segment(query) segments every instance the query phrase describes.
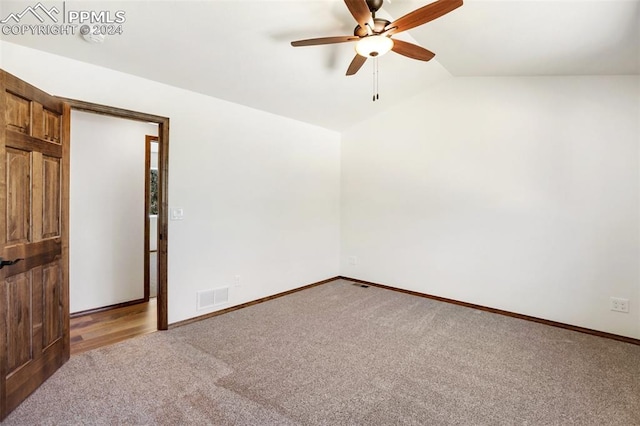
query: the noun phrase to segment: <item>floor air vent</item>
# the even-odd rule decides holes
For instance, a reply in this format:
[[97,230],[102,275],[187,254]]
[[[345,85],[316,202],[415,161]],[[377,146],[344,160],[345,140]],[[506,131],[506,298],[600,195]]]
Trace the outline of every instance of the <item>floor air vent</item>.
[[229,299],[229,287],[215,289],[199,291],[197,293],[197,310],[202,310],[211,308],[223,304],[228,303]]

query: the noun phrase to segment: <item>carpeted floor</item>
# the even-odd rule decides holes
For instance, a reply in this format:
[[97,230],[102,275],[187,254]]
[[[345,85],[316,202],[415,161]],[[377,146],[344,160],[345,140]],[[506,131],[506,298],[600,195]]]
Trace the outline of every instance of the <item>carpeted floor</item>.
[[310,425],[640,425],[640,346],[614,341],[377,288],[363,288],[344,281],[337,281],[166,332],[159,332],[75,356],[4,421],[3,425],[127,424]]

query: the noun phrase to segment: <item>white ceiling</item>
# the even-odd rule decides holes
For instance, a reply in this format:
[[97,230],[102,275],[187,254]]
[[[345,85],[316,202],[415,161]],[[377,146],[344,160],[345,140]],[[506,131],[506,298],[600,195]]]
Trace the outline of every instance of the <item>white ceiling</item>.
[[[397,36],[421,45],[436,53],[435,59],[426,63],[391,53],[380,58],[380,102],[372,102],[372,67],[368,62],[355,77],[345,77],[344,73],[354,55],[353,44],[347,44],[292,48],[288,42],[299,39],[351,34],[355,23],[342,0],[216,0],[212,1],[66,1],[66,10],[125,10],[127,19],[121,35],[111,36],[101,45],[90,45],[79,36],[1,36],[7,41],[118,70],[335,130],[341,130],[404,99],[426,91],[433,85],[453,76],[511,76],[640,74],[640,0],[565,0],[545,1],[498,0],[494,1],[466,0],[462,7],[436,20]],[[397,18],[429,2],[425,0],[387,0],[378,17]],[[32,2],[2,0],[0,15],[21,11]],[[43,1],[49,7],[63,2]]]

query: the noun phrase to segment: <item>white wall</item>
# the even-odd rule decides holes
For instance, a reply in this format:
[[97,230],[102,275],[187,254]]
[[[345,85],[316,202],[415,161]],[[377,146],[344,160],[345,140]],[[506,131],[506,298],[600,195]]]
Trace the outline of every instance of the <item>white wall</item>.
[[335,276],[339,269],[339,224],[340,134],[318,127],[133,76],[90,65],[0,41],[1,65],[5,70],[52,94],[170,117],[169,204],[184,209],[186,219],[169,223],[169,323],[175,322],[206,313],[196,310],[196,291],[234,285],[236,275],[240,275],[240,286],[231,288],[229,306],[242,303]]
[[[355,126],[342,136],[342,275],[617,334],[640,338],[639,207],[640,80],[636,77],[554,77],[545,78],[457,78],[398,107]],[[609,296],[630,298],[631,313],[625,314],[609,311]],[[357,265],[349,265],[349,256],[357,256]]]
[[71,123],[70,242],[70,309],[71,313],[144,298],[144,218],[145,134],[157,135],[157,125],[81,112],[72,110]]

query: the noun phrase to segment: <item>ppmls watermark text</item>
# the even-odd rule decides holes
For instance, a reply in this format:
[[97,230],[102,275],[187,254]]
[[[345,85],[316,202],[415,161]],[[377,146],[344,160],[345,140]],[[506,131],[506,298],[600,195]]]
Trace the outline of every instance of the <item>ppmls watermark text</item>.
[[[41,2],[28,6],[20,11],[13,12],[0,19],[1,33],[8,36],[13,35],[17,36],[26,35],[71,35],[80,34],[85,36],[90,35],[119,35],[123,33],[123,25],[126,21],[126,12],[122,10],[111,11],[107,10],[66,10],[66,2],[62,1],[47,7]],[[49,6],[52,2],[46,2]]]

